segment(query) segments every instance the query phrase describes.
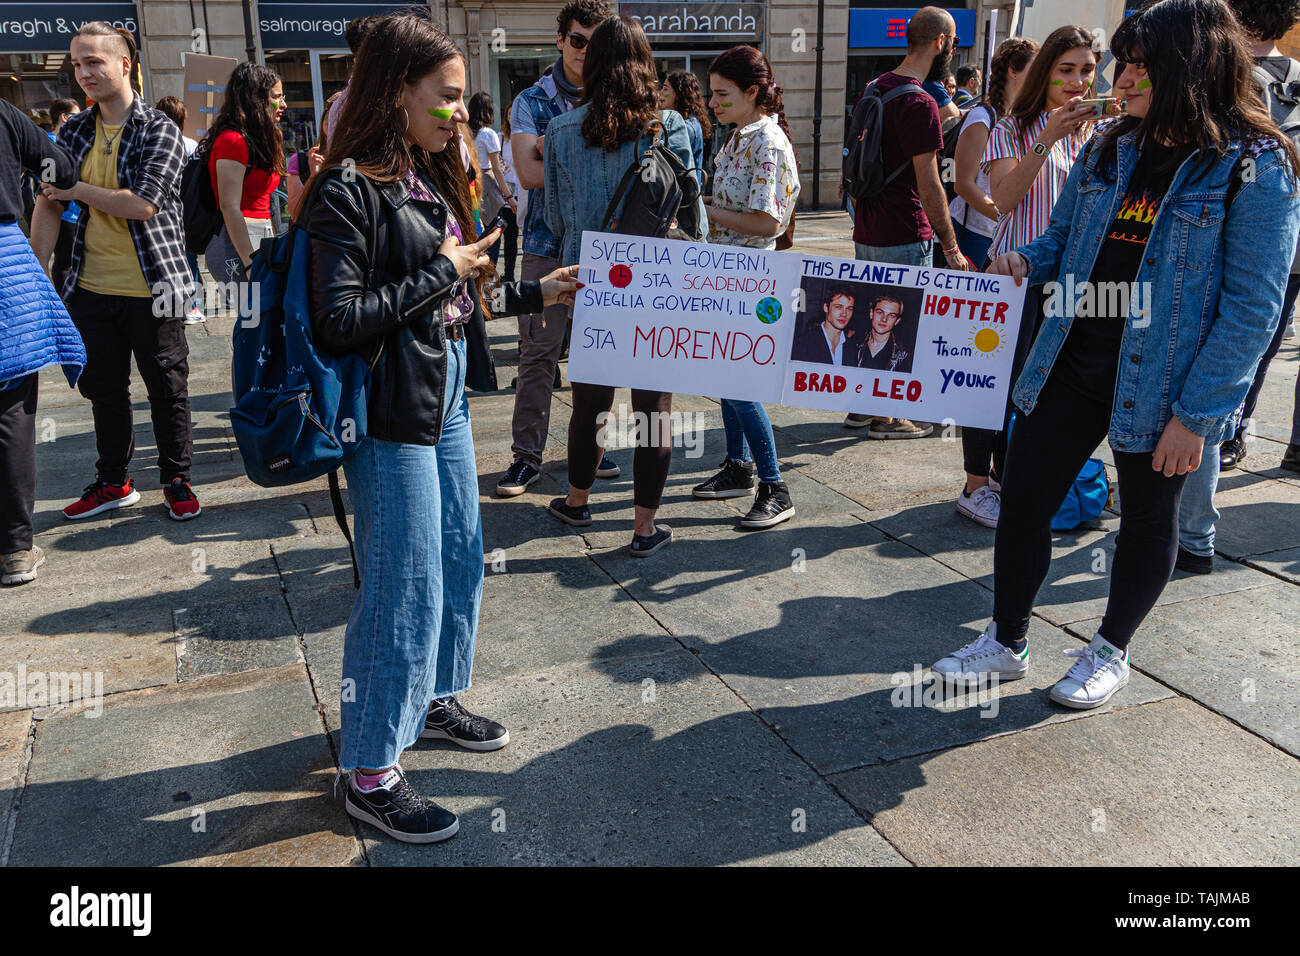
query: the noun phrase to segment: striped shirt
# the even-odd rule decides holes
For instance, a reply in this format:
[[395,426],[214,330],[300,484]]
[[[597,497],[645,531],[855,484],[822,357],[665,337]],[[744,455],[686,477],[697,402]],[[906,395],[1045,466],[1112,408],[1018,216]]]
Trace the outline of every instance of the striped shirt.
[[[1051,210],[1061,193],[1072,166],[1092,132],[1088,125],[1064,137],[1050,147],[1042,167],[1025,196],[1014,209],[1005,212],[995,228],[989,254],[990,259],[1030,243],[1045,231],[1050,221]],[[994,161],[1009,158],[1021,161],[1048,123],[1049,113],[1044,110],[1023,137],[1016,135],[1013,117],[1003,118],[991,131],[981,163],[982,170],[989,171]]]

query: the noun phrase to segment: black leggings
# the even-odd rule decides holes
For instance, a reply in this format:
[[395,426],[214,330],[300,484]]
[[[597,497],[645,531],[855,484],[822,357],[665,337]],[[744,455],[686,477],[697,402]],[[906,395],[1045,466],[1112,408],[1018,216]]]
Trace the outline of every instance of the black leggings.
[[0,556],[32,548],[32,521],[35,501],[36,483],[35,447],[38,376],[33,372],[7,390],[0,391]]
[[[1108,431],[1111,408],[1088,398],[1050,377],[1032,414],[1018,416],[1008,449],[994,559],[994,614],[999,642],[1006,644],[1026,637],[1034,601],[1049,568],[1052,545],[1051,520],[1081,468]],[[1177,553],[1179,500],[1185,476],[1166,477],[1152,468],[1153,453],[1115,453],[1123,514],[1110,573],[1109,601],[1099,631],[1111,645],[1123,649],[1159,597],[1173,570]]]
[[1012,410],[1011,393],[1027,359],[1029,351],[1041,325],[1043,285],[1027,287],[1020,329],[1015,348],[1011,372],[1008,381],[1007,401],[1004,411],[1003,429],[993,430],[962,427],[962,446],[965,471],[972,476],[990,477],[990,460],[992,464],[992,472],[1000,478],[1004,474],[1007,449],[1006,430]]
[[[672,393],[631,389],[633,413],[646,413],[648,428],[638,431],[633,467],[635,506],[658,509],[670,467],[672,447],[671,413]],[[573,410],[568,429],[568,462],[569,482],[575,488],[586,491],[592,487],[603,450],[598,441],[598,416],[612,409],[615,387],[572,382]],[[617,428],[621,415],[609,421],[610,427]]]

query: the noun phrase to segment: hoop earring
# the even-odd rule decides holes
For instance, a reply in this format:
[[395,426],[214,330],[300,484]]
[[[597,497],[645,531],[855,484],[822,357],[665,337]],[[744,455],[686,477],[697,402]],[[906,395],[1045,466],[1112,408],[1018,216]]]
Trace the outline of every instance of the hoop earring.
[[404,118],[404,124],[403,133],[409,132],[409,114],[405,107],[401,105],[400,109],[402,110]]

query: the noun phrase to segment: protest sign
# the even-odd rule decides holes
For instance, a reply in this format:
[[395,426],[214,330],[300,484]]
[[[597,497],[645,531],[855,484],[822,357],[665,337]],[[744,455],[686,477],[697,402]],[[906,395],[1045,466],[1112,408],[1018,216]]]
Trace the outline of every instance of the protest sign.
[[202,139],[210,126],[216,119],[224,102],[226,84],[239,61],[232,58],[213,56],[186,51],[184,66],[184,94],[183,99],[186,110],[186,121],[182,134],[196,140]]
[[569,380],[958,424],[993,429],[1001,428],[1025,291],[1008,277],[727,246],[586,232],[583,239],[580,278],[586,285],[576,298],[570,349]]

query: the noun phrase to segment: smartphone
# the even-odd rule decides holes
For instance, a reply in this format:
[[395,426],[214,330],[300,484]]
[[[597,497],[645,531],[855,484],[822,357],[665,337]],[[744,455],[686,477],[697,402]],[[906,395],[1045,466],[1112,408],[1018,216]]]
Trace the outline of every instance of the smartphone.
[[1090,118],[1100,118],[1110,116],[1116,116],[1122,113],[1122,101],[1115,97],[1101,97],[1097,98],[1080,100],[1079,104],[1091,108]]
[[498,214],[488,223],[483,227],[482,235],[486,236],[495,229],[500,229],[504,231],[506,224],[503,212],[498,212]]

